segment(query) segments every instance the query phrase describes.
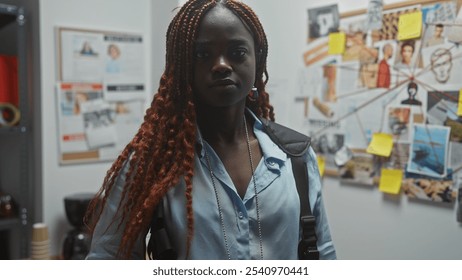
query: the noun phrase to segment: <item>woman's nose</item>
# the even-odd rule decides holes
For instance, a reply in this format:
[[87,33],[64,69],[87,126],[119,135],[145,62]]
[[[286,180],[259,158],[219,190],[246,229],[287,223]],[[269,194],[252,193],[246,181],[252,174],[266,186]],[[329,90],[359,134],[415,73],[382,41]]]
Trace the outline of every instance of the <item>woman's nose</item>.
[[219,56],[215,61],[213,65],[212,70],[214,72],[220,73],[224,73],[231,72],[232,70],[232,68],[227,59],[223,56]]

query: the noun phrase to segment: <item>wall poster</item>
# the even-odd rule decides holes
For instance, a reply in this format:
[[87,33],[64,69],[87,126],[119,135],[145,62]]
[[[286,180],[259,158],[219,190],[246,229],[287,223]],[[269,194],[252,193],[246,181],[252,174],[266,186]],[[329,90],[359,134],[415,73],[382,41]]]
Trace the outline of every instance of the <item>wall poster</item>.
[[57,103],[60,157],[61,164],[114,160],[121,151],[134,135],[142,122],[144,101],[147,96],[146,87],[145,58],[145,44],[142,36],[138,34],[87,30],[72,28],[57,28],[58,59],[59,63],[58,80],[56,86],[56,99]]

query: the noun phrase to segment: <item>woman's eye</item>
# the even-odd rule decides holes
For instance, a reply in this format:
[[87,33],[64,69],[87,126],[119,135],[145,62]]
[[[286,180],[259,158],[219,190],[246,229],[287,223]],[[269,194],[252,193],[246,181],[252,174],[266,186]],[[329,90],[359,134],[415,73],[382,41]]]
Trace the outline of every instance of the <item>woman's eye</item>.
[[234,50],[232,53],[233,56],[236,57],[242,57],[246,55],[247,51],[244,49],[237,49],[238,50]]
[[205,51],[199,50],[197,51],[195,51],[195,57],[200,59],[205,58],[209,56],[209,53]]

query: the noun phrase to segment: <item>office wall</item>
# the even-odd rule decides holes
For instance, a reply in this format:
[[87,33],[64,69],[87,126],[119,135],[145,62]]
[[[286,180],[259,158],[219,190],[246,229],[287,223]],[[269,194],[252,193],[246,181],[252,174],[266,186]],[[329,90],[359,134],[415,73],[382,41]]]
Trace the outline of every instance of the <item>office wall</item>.
[[[60,253],[62,242],[66,233],[70,228],[65,216],[63,198],[68,195],[79,192],[96,192],[100,186],[110,163],[78,164],[79,165],[60,166],[58,161],[57,110],[55,95],[55,84],[57,77],[57,66],[55,42],[55,27],[59,26],[114,31],[143,33],[146,43],[146,60],[145,71],[150,78],[152,74],[151,54],[152,30],[152,14],[154,7],[154,2],[150,0],[100,0],[96,1],[88,0],[71,1],[53,0],[40,0],[41,63],[42,121],[42,153],[41,166],[43,193],[42,201],[43,209],[43,221],[49,226],[51,243],[51,254],[56,256]],[[152,79],[148,78],[147,85],[148,91],[152,92]]]
[[[329,218],[333,237],[340,259],[462,259],[462,225],[456,222],[456,205],[441,205],[430,203],[411,201],[403,194],[399,196],[384,195],[374,187],[364,187],[340,184],[336,179],[324,178],[324,197]],[[269,54],[268,65],[270,78],[269,89],[275,90],[271,99],[275,107],[277,121],[298,129],[301,124],[291,114],[292,98],[299,93],[298,84],[298,71],[303,65],[302,54],[306,49],[307,19],[307,9],[314,7],[337,3],[341,13],[367,7],[368,0],[315,1],[301,0],[282,1],[248,0],[246,1],[260,17],[269,39]],[[384,0],[385,5],[400,1]]]
[[[185,0],[82,0],[76,1],[40,0],[41,65],[42,151],[41,168],[43,191],[43,221],[49,225],[52,242],[51,254],[59,254],[63,237],[70,228],[64,214],[63,197],[76,192],[94,192],[99,188],[110,163],[103,163],[60,166],[58,162],[57,115],[53,88],[57,77],[54,26],[64,26],[106,30],[117,30],[143,33],[147,42],[147,72],[150,78],[147,82],[151,92],[155,91],[164,66],[165,34],[167,25],[174,13],[173,9]],[[375,188],[367,188],[339,184],[336,179],[324,178],[324,197],[334,239],[340,259],[462,259],[462,226],[456,223],[454,204],[448,207],[410,201],[404,196],[397,197],[384,195]],[[297,92],[298,68],[303,67],[302,54],[306,47],[307,8],[334,3],[338,3],[341,12],[367,7],[367,0],[351,0],[331,1],[297,0],[284,1],[280,0],[245,0],[260,16],[268,36],[270,48],[268,64],[270,79],[269,89],[273,89],[272,101],[275,107],[277,120],[284,124],[296,128],[301,125],[291,117],[291,103]],[[400,1],[387,0],[387,4]]]

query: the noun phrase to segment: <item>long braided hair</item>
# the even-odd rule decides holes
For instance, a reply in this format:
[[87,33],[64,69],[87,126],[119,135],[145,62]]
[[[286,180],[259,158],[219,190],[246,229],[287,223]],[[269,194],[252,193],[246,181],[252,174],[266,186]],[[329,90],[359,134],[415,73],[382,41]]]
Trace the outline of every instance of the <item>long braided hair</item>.
[[102,187],[91,202],[85,219],[93,231],[124,164],[129,163],[126,179],[118,208],[119,228],[123,233],[118,252],[119,258],[129,258],[136,240],[148,231],[155,207],[168,191],[179,183],[180,179],[184,179],[185,185],[187,233],[186,239],[188,257],[194,230],[192,199],[192,179],[194,174],[193,165],[196,136],[196,113],[192,88],[193,66],[193,49],[201,20],[208,11],[219,4],[226,7],[236,14],[247,25],[254,37],[257,60],[255,85],[260,93],[257,100],[247,99],[246,104],[257,116],[274,120],[273,108],[269,102],[269,96],[265,89],[268,78],[266,63],[268,48],[266,36],[259,20],[250,7],[236,0],[190,0],[182,6],[169,25],[166,36],[166,61],[165,70],[161,78],[159,89],[145,115],[143,123],[135,136],[115,161],[105,176]]

